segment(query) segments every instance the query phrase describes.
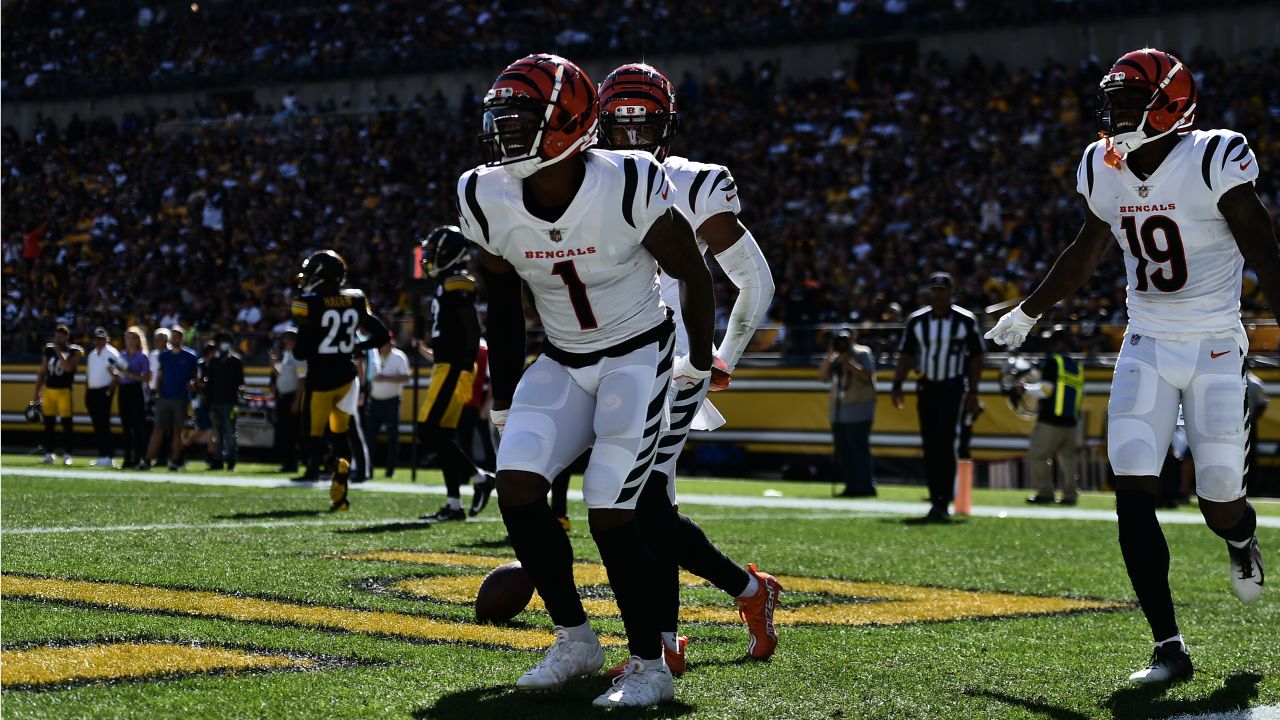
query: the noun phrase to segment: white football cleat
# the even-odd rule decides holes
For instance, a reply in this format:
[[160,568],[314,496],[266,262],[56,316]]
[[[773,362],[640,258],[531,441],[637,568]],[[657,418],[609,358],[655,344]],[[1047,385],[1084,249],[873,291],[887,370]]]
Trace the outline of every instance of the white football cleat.
[[1235,547],[1227,542],[1230,559],[1230,576],[1233,590],[1242,603],[1254,603],[1260,598],[1264,583],[1264,567],[1256,535],[1250,539],[1249,544],[1242,548]]
[[516,687],[523,691],[537,691],[557,689],[572,677],[597,674],[604,663],[603,649],[593,633],[589,642],[569,638],[567,629],[558,625],[555,629],[556,639],[541,662],[536,666],[523,674],[516,682]]
[[68,454],[68,455],[64,456],[63,465],[67,466],[71,466],[73,464],[73,460],[72,456]]
[[1129,682],[1139,685],[1148,685],[1179,682],[1193,678],[1194,672],[1190,656],[1184,643],[1177,641],[1169,641],[1155,647],[1149,666],[1130,675]]
[[673,676],[662,659],[645,660],[633,655],[625,665],[620,675],[613,680],[612,687],[593,701],[593,706],[606,708],[615,707],[649,707],[674,700],[674,685]]
[[113,463],[111,458],[103,456],[98,458],[91,463],[91,466],[98,467],[113,467]]
[[56,461],[56,456],[51,453],[46,453],[43,457],[39,464],[54,464]]

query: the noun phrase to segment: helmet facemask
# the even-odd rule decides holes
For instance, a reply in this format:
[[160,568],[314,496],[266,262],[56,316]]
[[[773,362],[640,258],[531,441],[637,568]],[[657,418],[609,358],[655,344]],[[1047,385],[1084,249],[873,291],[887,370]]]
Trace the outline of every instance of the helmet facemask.
[[602,128],[600,145],[605,148],[615,150],[640,150],[652,153],[659,161],[664,161],[669,153],[678,123],[675,113],[650,115],[642,105],[619,105],[611,112],[602,113]]

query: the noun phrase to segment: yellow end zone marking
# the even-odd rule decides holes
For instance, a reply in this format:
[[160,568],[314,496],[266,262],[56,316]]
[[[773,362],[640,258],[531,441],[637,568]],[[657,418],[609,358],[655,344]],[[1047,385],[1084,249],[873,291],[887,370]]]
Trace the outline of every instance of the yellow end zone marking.
[[[1063,613],[1127,607],[1123,603],[990,592],[777,575],[784,589],[782,604],[775,612],[775,625],[817,624],[848,625],[897,624]],[[472,604],[484,578],[480,574],[402,579],[389,584],[390,588],[416,597],[460,604]],[[396,562],[439,566],[490,569],[510,561],[499,557],[426,552],[381,551],[333,556],[347,560]],[[682,605],[681,618],[686,622],[740,623],[736,607],[725,605]],[[603,566],[593,563],[575,563],[574,576],[579,587],[609,585]],[[612,600],[584,598],[583,606],[592,617],[617,617],[620,613]],[[820,594],[840,598],[843,602],[814,602],[787,608],[787,593]],[[707,585],[703,580],[682,571],[681,584],[692,587]],[[539,612],[545,609],[536,593],[528,608]]]
[[279,655],[260,654],[234,649],[151,642],[147,643],[116,643],[66,647],[39,647],[0,651],[0,666],[4,667],[1,683],[5,687],[27,687],[89,681],[130,679],[186,673],[283,668],[305,668],[314,664],[312,660]]
[[[23,598],[82,603],[109,609],[151,612],[169,612],[188,616],[270,623],[399,637],[420,640],[469,643],[507,647],[524,650],[543,649],[551,644],[553,636],[547,632],[486,626],[395,612],[316,606],[218,593],[106,582],[65,580],[0,574],[0,595],[7,598]],[[612,645],[621,643],[617,638],[601,638],[603,644]]]

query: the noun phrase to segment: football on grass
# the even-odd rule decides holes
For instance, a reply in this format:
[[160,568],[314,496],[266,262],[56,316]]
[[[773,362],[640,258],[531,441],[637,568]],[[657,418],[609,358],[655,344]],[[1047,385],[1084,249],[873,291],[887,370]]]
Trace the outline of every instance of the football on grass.
[[527,607],[534,593],[534,586],[530,577],[522,567],[518,560],[495,568],[486,577],[478,591],[475,603],[475,612],[476,620],[481,623],[506,623]]

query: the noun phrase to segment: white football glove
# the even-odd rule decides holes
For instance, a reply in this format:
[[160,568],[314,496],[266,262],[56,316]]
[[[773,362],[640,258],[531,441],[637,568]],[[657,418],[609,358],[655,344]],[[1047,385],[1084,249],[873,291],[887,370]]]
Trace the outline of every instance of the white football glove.
[[711,377],[711,369],[702,370],[693,366],[689,360],[688,356],[677,356],[674,361],[672,381],[677,390],[686,390]]
[[1040,317],[1032,317],[1023,312],[1020,303],[1014,309],[1002,316],[994,327],[983,336],[987,339],[991,340],[997,344],[1011,348],[1017,348],[1024,342],[1028,334]]
[[507,409],[503,410],[491,409],[489,413],[489,420],[501,434],[502,433],[510,411]]

